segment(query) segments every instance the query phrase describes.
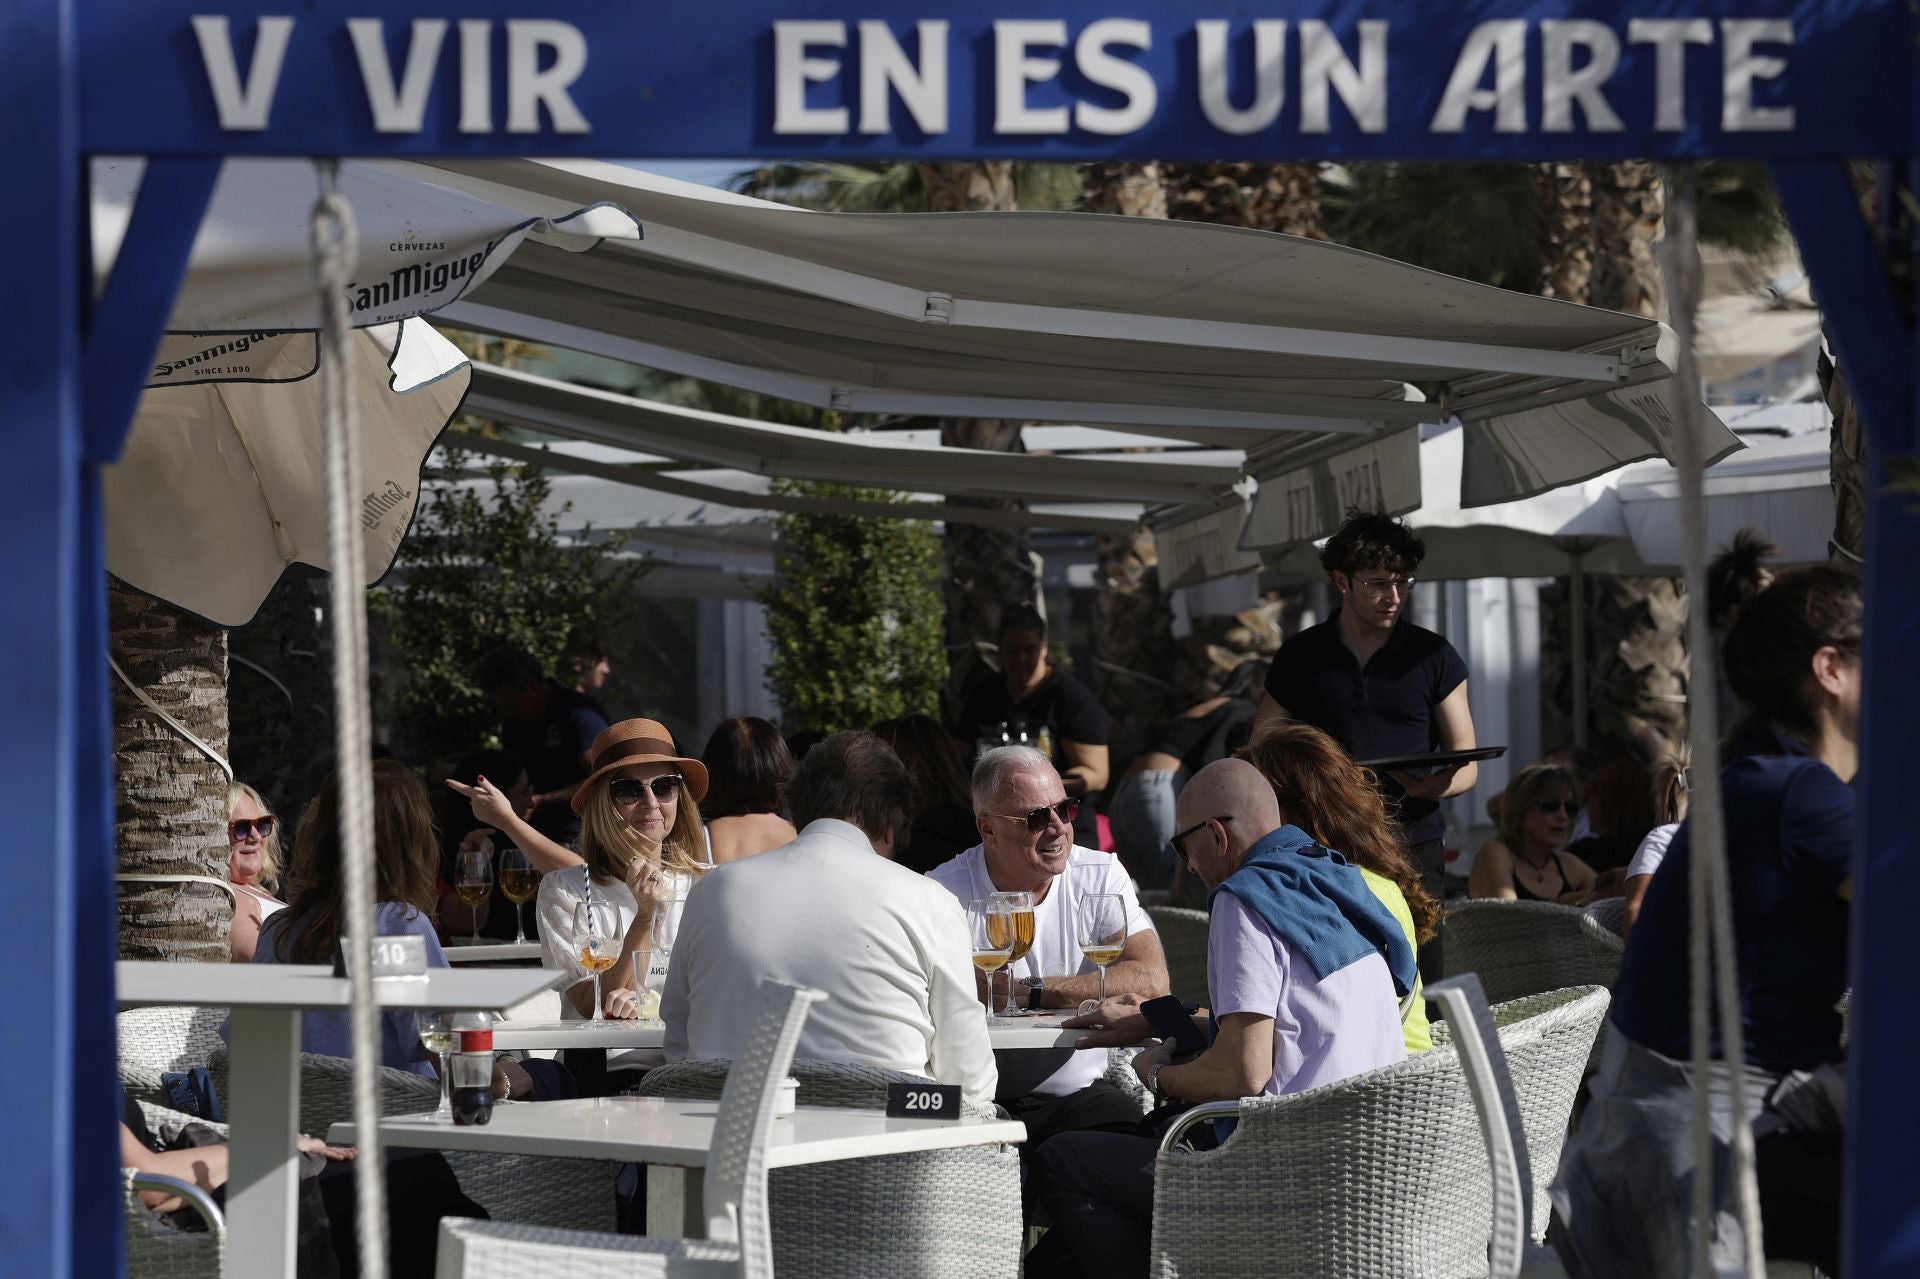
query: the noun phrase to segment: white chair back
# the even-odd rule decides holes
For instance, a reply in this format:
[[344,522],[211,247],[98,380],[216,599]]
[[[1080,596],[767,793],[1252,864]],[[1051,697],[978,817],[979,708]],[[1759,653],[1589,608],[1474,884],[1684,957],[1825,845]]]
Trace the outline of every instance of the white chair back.
[[1489,1279],[1512,1279],[1520,1273],[1532,1232],[1532,1177],[1518,1101],[1484,990],[1476,975],[1468,974],[1428,986],[1427,998],[1441,1006],[1481,1122],[1492,1179],[1492,1224],[1489,1251]]

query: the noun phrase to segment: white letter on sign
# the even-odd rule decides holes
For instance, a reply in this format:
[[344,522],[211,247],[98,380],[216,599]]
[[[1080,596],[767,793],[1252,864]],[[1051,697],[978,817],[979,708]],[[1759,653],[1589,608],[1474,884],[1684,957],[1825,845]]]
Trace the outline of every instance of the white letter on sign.
[[1757,43],[1792,45],[1795,38],[1790,20],[1747,20],[1722,19],[1723,59],[1722,129],[1727,132],[1791,131],[1795,126],[1794,107],[1756,107],[1752,100],[1753,80],[1777,78],[1789,67],[1786,58],[1755,56],[1752,47]]
[[[1441,103],[1430,126],[1431,133],[1461,133],[1468,111],[1495,109],[1495,130],[1502,133],[1520,133],[1526,130],[1525,75],[1526,21],[1510,19],[1482,22],[1472,32],[1455,65]],[[1479,88],[1489,61],[1495,61],[1495,88]]]
[[896,90],[920,130],[929,135],[944,134],[948,130],[947,51],[947,20],[923,20],[917,24],[920,67],[916,68],[883,20],[861,20],[858,25],[860,40],[860,133],[881,135],[890,132],[888,89]]
[[1200,100],[1207,121],[1223,133],[1239,136],[1257,133],[1273,124],[1284,103],[1284,58],[1287,22],[1279,19],[1259,19],[1254,22],[1255,93],[1251,105],[1244,110],[1232,106],[1227,65],[1229,24],[1225,20],[1212,19],[1195,22]]
[[1685,45],[1690,44],[1710,45],[1713,40],[1712,25],[1707,19],[1649,19],[1635,18],[1628,25],[1628,43],[1654,45],[1656,53],[1656,97],[1655,130],[1665,132],[1679,132],[1685,128]]
[[1026,100],[1026,85],[1051,79],[1058,74],[1061,64],[1057,58],[1028,56],[1028,48],[1037,45],[1066,46],[1066,23],[1062,20],[1003,20],[994,21],[996,52],[995,87],[995,132],[1006,134],[1064,134],[1068,131],[1069,115],[1067,106],[1039,109],[1028,108]]
[[[507,89],[508,98],[507,127],[508,133],[531,133],[539,130],[539,107],[545,105],[557,133],[588,133],[591,129],[566,90],[580,76],[588,59],[584,35],[573,24],[552,20],[508,20],[506,24],[508,43]],[[544,71],[539,70],[540,51],[545,47],[554,50],[554,63]]]
[[[1573,107],[1577,102],[1591,132],[1622,132],[1623,124],[1604,98],[1601,87],[1617,68],[1620,52],[1619,39],[1607,25],[1589,20],[1542,20],[1543,51],[1543,132],[1564,133],[1573,131]],[[1587,63],[1576,71],[1572,65],[1574,48],[1584,46],[1588,53]]]
[[401,84],[396,87],[383,36],[384,22],[375,18],[350,19],[346,25],[353,45],[377,133],[418,133],[422,127],[424,112],[437,61],[448,25],[445,19],[414,19]]
[[458,126],[461,133],[486,133],[492,131],[490,44],[491,21],[484,19],[463,19],[459,21],[461,62],[461,112]]
[[227,16],[196,16],[191,19],[222,129],[233,131],[258,131],[267,129],[270,111],[295,18],[284,16],[261,17],[246,86],[241,86]]
[[1301,133],[1322,134],[1329,132],[1329,85],[1334,88],[1364,133],[1383,133],[1387,124],[1387,66],[1386,43],[1388,24],[1380,20],[1364,20],[1356,24],[1361,46],[1358,68],[1349,59],[1325,22],[1308,19],[1300,23],[1301,61]]
[[813,46],[845,47],[846,25],[838,20],[806,21],[775,21],[775,134],[844,134],[848,128],[848,113],[845,107],[809,109],[805,103],[806,84],[832,81],[841,68],[838,59],[809,57],[807,50]]
[[1108,44],[1144,50],[1151,48],[1151,31],[1146,21],[1107,18],[1088,25],[1074,43],[1077,69],[1092,83],[1122,93],[1128,99],[1125,106],[1111,109],[1077,101],[1074,110],[1075,124],[1089,132],[1112,136],[1135,132],[1151,120],[1157,103],[1157,87],[1148,70],[1106,52]]

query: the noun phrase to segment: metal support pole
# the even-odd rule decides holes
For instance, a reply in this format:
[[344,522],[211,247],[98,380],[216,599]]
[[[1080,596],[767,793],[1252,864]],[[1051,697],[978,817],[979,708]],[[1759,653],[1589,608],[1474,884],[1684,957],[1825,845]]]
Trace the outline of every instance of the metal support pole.
[[1586,748],[1589,740],[1588,710],[1587,629],[1584,558],[1583,554],[1574,554],[1572,558],[1569,589],[1570,605],[1569,613],[1573,739],[1576,746]]

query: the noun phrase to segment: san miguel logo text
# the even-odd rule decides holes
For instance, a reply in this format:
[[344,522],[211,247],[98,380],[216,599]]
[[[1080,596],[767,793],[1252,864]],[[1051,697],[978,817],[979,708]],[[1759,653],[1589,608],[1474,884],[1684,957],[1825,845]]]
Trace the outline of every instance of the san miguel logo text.
[[[456,295],[472,281],[500,242],[490,239],[483,249],[448,260],[418,262],[395,268],[383,280],[370,284],[350,283],[347,290],[348,305],[354,313],[378,312],[422,299],[433,298],[450,290]],[[420,309],[409,305],[409,311]]]
[[185,371],[190,377],[231,376],[250,372],[251,363],[236,367],[206,367],[225,357],[242,355],[248,352],[254,344],[276,335],[266,331],[226,337],[217,343],[178,359],[163,360],[153,365],[152,378],[170,378]]
[[378,528],[387,514],[404,505],[411,499],[412,493],[392,480],[388,480],[383,489],[367,494],[362,501],[362,526],[370,531]]

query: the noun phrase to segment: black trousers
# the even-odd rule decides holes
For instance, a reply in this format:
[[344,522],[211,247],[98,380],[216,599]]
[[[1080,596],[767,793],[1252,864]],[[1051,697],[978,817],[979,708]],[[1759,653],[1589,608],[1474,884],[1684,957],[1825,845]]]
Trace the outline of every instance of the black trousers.
[[[1436,838],[1409,845],[1408,857],[1420,874],[1423,885],[1436,902],[1444,903],[1445,870],[1444,841]],[[1419,949],[1418,959],[1420,973],[1427,986],[1439,981],[1445,976],[1442,960],[1443,927],[1430,941]],[[1438,1010],[1437,1005],[1430,1009],[1430,1015]]]
[[1030,1181],[1033,1195],[1052,1223],[1047,1235],[1026,1258],[1024,1275],[1032,1279],[1146,1279],[1151,1241],[1155,1162],[1159,1143],[1153,1138],[1118,1132],[1064,1132],[1043,1143],[1033,1156]]
[[[488,1220],[488,1211],[465,1195],[445,1159],[433,1151],[391,1155],[386,1165],[389,1273],[397,1276],[433,1274],[441,1219],[452,1216]],[[355,1160],[329,1165],[316,1180],[327,1217],[336,1272],[343,1279],[355,1279],[359,1274]],[[301,1279],[324,1272],[324,1264],[308,1265],[311,1254],[302,1252]]]

